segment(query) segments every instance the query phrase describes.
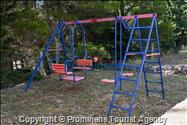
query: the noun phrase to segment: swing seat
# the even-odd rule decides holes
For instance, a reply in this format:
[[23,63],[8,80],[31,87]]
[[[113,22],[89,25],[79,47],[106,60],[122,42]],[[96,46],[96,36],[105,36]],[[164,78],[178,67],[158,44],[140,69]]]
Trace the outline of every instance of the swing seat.
[[101,82],[105,84],[115,83],[114,82],[114,80],[110,79],[102,79]]
[[52,68],[52,73],[55,74],[69,75],[72,75],[74,73],[72,72],[67,72],[66,73],[65,68],[67,69],[67,66],[66,68],[64,64],[52,64],[54,63],[51,64]]
[[77,59],[76,66],[75,65],[74,69],[83,70],[91,70],[92,68],[91,69],[92,64],[92,60],[84,59]]
[[54,72],[53,70],[53,74],[58,74],[71,75],[74,73],[72,72],[65,72],[61,70],[55,70]]
[[77,82],[85,79],[85,77],[81,76],[75,76],[75,79],[74,79],[74,76],[65,76],[61,79],[69,81],[74,81],[75,80],[75,82]]
[[63,75],[62,79],[64,80],[77,82],[85,79],[85,77],[81,76],[76,76],[72,73],[74,72],[67,72],[66,70],[67,68],[68,67],[63,64],[51,64],[52,68],[52,73],[55,74],[59,74]]
[[[115,83],[114,82],[114,80],[110,79],[102,79],[101,82],[105,84]],[[134,74],[131,72],[126,72],[128,73],[123,73],[122,76],[128,77],[132,77]]]
[[134,76],[134,73],[130,72],[126,72],[128,73],[123,73],[122,76],[126,77],[130,77]]

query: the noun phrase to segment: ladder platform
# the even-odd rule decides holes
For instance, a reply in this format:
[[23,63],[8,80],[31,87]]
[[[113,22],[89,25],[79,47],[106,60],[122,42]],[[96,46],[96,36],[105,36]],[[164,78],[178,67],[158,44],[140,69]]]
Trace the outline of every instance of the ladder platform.
[[102,79],[101,82],[105,84],[108,84],[116,82],[112,79]]
[[146,57],[153,56],[157,56],[161,54],[159,53],[152,53],[150,54],[146,54]]
[[[74,81],[74,76],[66,76],[62,77],[63,80],[72,81]],[[82,76],[75,76],[75,80],[76,82],[79,81],[84,80],[86,78]]]
[[[127,54],[128,56],[139,55],[143,55],[145,53],[143,52],[128,52]],[[149,53],[151,54],[146,54],[146,57],[152,56],[156,56],[161,54],[159,53]],[[149,52],[158,52],[156,51],[150,51],[152,50],[148,51]]]

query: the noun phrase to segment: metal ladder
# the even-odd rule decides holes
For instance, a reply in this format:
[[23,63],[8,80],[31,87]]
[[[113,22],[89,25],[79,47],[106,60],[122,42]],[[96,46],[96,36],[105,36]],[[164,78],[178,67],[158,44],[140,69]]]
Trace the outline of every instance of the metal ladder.
[[[137,93],[137,91],[140,81],[142,72],[143,72],[146,89],[146,94],[148,97],[149,92],[154,92],[161,93],[163,98],[164,98],[164,85],[162,75],[162,69],[160,59],[160,50],[159,43],[158,30],[156,18],[156,15],[152,17],[152,21],[150,26],[139,26],[137,17],[134,18],[134,20],[133,27],[132,25],[129,29],[131,30],[130,35],[128,42],[128,43],[124,56],[123,61],[120,67],[120,72],[116,78],[115,79],[115,87],[114,89],[112,98],[109,104],[108,115],[109,116],[111,115],[113,107],[114,108],[122,110],[126,110],[128,112],[128,116],[130,117],[132,112],[133,107]],[[148,64],[146,63],[153,64],[157,63],[159,66],[159,70],[157,73],[159,74],[160,80],[158,81],[154,81],[148,80],[148,76],[147,78],[148,73],[152,73],[154,74],[156,73],[154,72],[150,72],[145,68],[144,64]],[[131,97],[131,99],[130,103],[127,107],[121,106],[116,105],[115,102],[117,101],[116,98],[117,95],[119,95]],[[122,76],[123,72],[124,72],[124,68],[128,68],[132,69],[134,68],[138,69],[138,74],[135,79],[133,78],[129,78]],[[128,64],[127,61],[127,56],[129,55],[140,55],[141,57],[141,63],[137,65]],[[122,91],[122,81],[128,81],[134,83],[135,83],[132,92]],[[131,52],[129,48],[130,48],[130,45],[134,42],[138,42],[140,46],[140,51],[138,52]],[[153,90],[149,89],[149,84],[151,84],[152,83],[157,83],[161,85],[161,90]],[[141,30],[148,30],[148,35],[147,39],[142,39],[140,33]],[[157,49],[155,50],[149,50],[148,51],[150,42],[156,42],[156,45]],[[149,56],[155,56],[158,58],[155,60],[147,60],[148,55]],[[134,39],[135,35],[135,30],[137,30],[138,34],[138,38],[136,39]],[[156,38],[154,39],[151,38],[151,35],[153,35],[153,31],[154,29]],[[143,49],[142,44],[145,43],[145,47]],[[125,20],[121,18],[120,21],[124,21]],[[119,18],[115,18],[118,20],[119,20]],[[120,84],[120,88],[119,90],[119,86]]]

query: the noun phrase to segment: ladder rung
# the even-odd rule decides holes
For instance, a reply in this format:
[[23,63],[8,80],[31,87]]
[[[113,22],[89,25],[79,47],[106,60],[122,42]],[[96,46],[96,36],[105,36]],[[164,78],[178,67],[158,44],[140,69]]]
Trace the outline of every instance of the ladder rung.
[[123,110],[129,110],[129,108],[125,108],[118,106],[112,105],[112,108],[117,108]]
[[[141,41],[145,42],[149,39],[132,39],[132,41],[137,41],[135,42]],[[155,41],[157,39],[150,39],[150,41]]]
[[151,63],[151,64],[155,63],[159,63],[159,61],[155,60],[150,61],[152,60],[146,60],[143,62],[147,63]]
[[121,66],[125,67],[138,68],[142,67],[140,66],[142,65],[136,65],[128,64],[124,64]]
[[154,81],[146,80],[146,82],[151,83],[163,83],[160,81]]
[[146,91],[153,92],[162,93],[162,91],[158,90],[148,90]]
[[124,95],[133,96],[134,94],[133,93],[125,92],[119,92],[117,91],[113,93],[117,94],[121,94]]
[[120,80],[124,80],[131,81],[137,81],[137,79],[127,78],[129,77],[121,77]]
[[152,53],[150,54],[146,54],[146,57],[153,56],[157,56],[161,54],[159,53]]
[[144,54],[144,52],[128,52],[127,55],[137,55]]
[[[141,30],[146,29],[150,29],[152,27],[150,26],[141,26],[139,27],[134,27],[135,30],[140,29]],[[132,26],[131,31],[133,28]]]

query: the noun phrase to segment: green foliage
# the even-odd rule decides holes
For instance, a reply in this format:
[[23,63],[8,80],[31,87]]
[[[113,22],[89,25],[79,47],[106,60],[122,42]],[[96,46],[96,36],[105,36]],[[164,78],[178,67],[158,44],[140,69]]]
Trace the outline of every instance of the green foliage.
[[174,29],[175,45],[176,45],[174,49],[175,49],[177,53],[182,47],[184,44],[186,47],[187,43],[186,39],[187,37],[187,2],[182,0],[183,1],[169,1],[167,2],[168,8],[168,14],[170,19],[172,20],[175,27]]
[[[96,45],[92,43],[94,42],[87,42],[87,46],[86,47],[88,52],[88,56],[95,57],[93,56],[98,56],[103,59],[110,59],[111,55],[110,54],[106,49],[105,47],[101,45]],[[83,57],[84,55],[84,53],[83,46],[80,42],[77,47],[74,49],[76,49],[75,52],[76,55],[74,56]]]
[[[12,61],[18,59],[23,58],[24,53],[23,49],[33,49],[37,48],[31,57],[38,56],[39,51],[44,47],[46,42],[53,31],[57,23],[62,19],[66,21],[80,19],[84,19],[106,17],[110,17],[120,15],[130,15],[148,13],[157,13],[157,21],[158,23],[161,51],[165,53],[178,52],[182,46],[187,46],[187,10],[187,5],[184,0],[180,1],[139,1],[141,0],[133,1],[124,0],[118,1],[56,1],[44,1],[44,5],[40,8],[36,8],[35,1],[1,1],[1,70],[1,74],[6,74],[0,77],[3,79],[1,80],[4,85],[13,85],[18,83],[20,77],[18,72],[14,72],[11,65]],[[111,59],[114,53],[113,51],[114,47],[114,26],[113,22],[108,22],[104,23],[99,23],[85,24],[85,28],[87,35],[87,41],[92,41],[87,43],[88,56],[99,56],[104,59]],[[82,38],[82,34],[78,33],[77,34],[75,49],[77,56],[83,56],[83,47],[81,42]],[[68,54],[69,52],[70,45],[69,40],[69,31],[65,35],[65,40],[67,48]],[[128,32],[124,31],[126,35],[123,40],[123,49],[125,50],[127,44],[128,36]],[[150,25],[150,20],[141,20],[139,25]],[[39,41],[37,47],[33,43],[34,39],[35,40]],[[142,32],[142,37],[146,37],[146,33]],[[56,46],[55,41],[51,46],[55,48]],[[133,46],[134,51],[139,47]],[[128,22],[132,25],[133,21]],[[27,78],[25,75],[23,79]]]
[[159,30],[160,44],[161,48],[161,52],[165,52],[165,53],[170,51],[170,52],[174,51],[173,48],[176,48],[175,41],[174,33],[172,32],[174,32],[173,29],[174,29],[172,23],[173,22],[165,22],[161,21],[160,23],[159,21],[159,29],[165,29],[163,30]]
[[42,12],[38,12],[35,10],[34,10],[27,8],[28,9],[24,9],[21,13],[18,14],[16,19],[15,22],[15,26],[19,32],[17,33],[20,35],[24,35],[26,33],[35,31],[34,32],[40,36],[44,36],[42,35],[47,36],[48,34],[48,32],[47,23],[41,14],[42,14]]
[[[17,71],[13,71],[12,62],[13,61],[19,59],[20,61],[23,57],[23,53],[25,52],[19,52],[21,47],[23,46],[27,48],[28,47],[32,47],[33,45],[33,40],[36,39],[40,40],[40,41],[46,41],[48,33],[48,29],[47,24],[45,20],[45,16],[41,16],[45,13],[43,11],[39,12],[29,7],[25,7],[18,2],[14,1],[1,1],[1,19],[2,23],[1,24],[1,88],[5,87],[12,86],[21,82],[25,81],[30,73],[26,73]],[[45,43],[43,42],[39,43],[42,45]]]
[[7,26],[8,27],[1,27],[1,34],[2,32],[1,37],[1,47],[2,49],[6,49],[10,48],[11,44],[11,40],[12,42],[14,38],[13,37],[13,33],[10,31],[7,30],[11,29]]

